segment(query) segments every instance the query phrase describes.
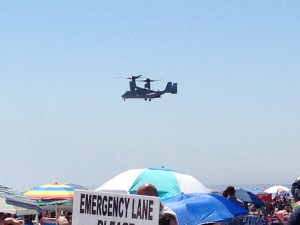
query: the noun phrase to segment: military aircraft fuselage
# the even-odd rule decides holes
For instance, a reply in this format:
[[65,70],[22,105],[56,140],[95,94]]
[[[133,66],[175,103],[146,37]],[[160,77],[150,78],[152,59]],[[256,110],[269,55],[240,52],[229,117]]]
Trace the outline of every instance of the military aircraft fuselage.
[[130,90],[125,92],[121,97],[125,100],[126,99],[135,99],[133,98],[139,99],[143,99],[151,101],[151,99],[156,98],[160,98],[161,96],[162,95],[166,93],[176,94],[177,92],[177,83],[168,82],[166,86],[165,90],[159,91],[161,90],[151,90],[150,87],[150,81],[149,84],[149,88],[147,87],[143,88],[136,85],[135,79],[138,78],[133,76],[131,79],[132,79],[129,84],[130,88]]
[[163,93],[164,95],[165,91],[154,90],[144,89],[146,88],[141,88],[137,87],[136,90],[132,91],[126,91],[122,96],[123,99],[126,100],[124,99],[134,98],[145,99],[145,100],[149,99],[149,100],[153,98],[159,98]]

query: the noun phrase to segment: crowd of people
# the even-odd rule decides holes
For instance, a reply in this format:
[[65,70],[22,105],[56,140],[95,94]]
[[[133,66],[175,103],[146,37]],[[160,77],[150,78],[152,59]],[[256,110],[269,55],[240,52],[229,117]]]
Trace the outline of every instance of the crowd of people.
[[293,203],[300,201],[300,176],[293,182],[291,190],[292,196],[288,193],[283,195],[276,195],[272,201],[266,201],[264,206],[259,206],[251,203],[246,204],[239,199],[235,195],[235,190],[233,186],[229,186],[223,193],[223,197],[227,198],[232,201],[241,206],[246,208],[249,212],[249,215],[246,217],[238,217],[233,219],[232,225],[294,225],[300,225],[300,208],[293,208]]
[[[248,210],[249,214],[248,216],[235,217],[231,223],[226,223],[226,225],[300,225],[300,207],[292,209],[293,203],[300,201],[300,176],[293,182],[291,190],[292,196],[288,194],[281,196],[277,196],[271,201],[266,201],[264,206],[259,206],[249,203],[247,204],[236,197],[236,192],[234,186],[228,186],[223,192],[223,196],[238,205]],[[35,215],[25,215],[21,218],[0,212],[0,225],[33,225],[38,223],[42,225],[46,224],[44,215],[40,215],[40,218],[35,218]],[[174,211],[160,203],[159,225],[179,225],[177,216]],[[60,211],[57,219],[54,213],[49,214],[47,218],[60,225],[72,225],[72,211]],[[158,197],[158,192],[155,186],[151,184],[142,184],[137,191],[137,195],[153,196]],[[220,223],[210,222],[205,224],[216,225]]]
[[34,225],[34,220],[35,216],[33,215],[25,215],[21,217],[17,218],[16,219],[16,215],[11,215],[10,213],[6,213],[0,212],[0,225]]
[[0,225],[34,225],[38,224],[42,225],[49,224],[56,224],[56,221],[58,225],[71,225],[72,223],[72,212],[70,211],[65,211],[67,212],[61,211],[59,212],[58,219],[56,219],[56,216],[54,211],[50,211],[48,214],[47,210],[44,214],[45,215],[39,214],[38,216],[40,217],[36,218],[36,215],[25,215],[17,217],[17,215],[11,215],[10,213],[6,213],[0,212]]
[[[293,199],[287,194],[281,196],[279,195],[274,198],[273,201],[266,202],[265,206],[259,206],[252,204],[246,204],[241,200],[236,197],[236,192],[234,186],[228,186],[223,192],[223,196],[231,201],[248,210],[250,215],[245,217],[246,216],[238,217],[234,218],[232,222],[228,223],[222,223],[224,225],[300,225],[300,208],[293,211],[292,203],[295,202],[300,201],[300,177],[298,177],[296,181],[292,185],[292,194]],[[161,202],[160,206],[159,225],[178,225],[178,220],[175,212],[165,206]],[[158,196],[158,192],[154,186],[150,184],[144,184],[138,189],[137,194],[143,195],[154,196]],[[218,225],[221,223],[210,222],[205,225]]]

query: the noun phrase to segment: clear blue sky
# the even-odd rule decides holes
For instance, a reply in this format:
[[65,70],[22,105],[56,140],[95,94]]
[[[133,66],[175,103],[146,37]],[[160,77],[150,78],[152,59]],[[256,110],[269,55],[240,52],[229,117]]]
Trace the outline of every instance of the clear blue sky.
[[[134,168],[142,168],[162,165],[192,175],[204,184],[224,184],[291,183],[299,174],[300,126],[300,1],[255,0],[251,1],[157,1],[0,1],[0,112],[1,184],[22,190],[52,182],[71,182],[95,188],[119,173]],[[162,80],[153,84],[154,88],[163,89],[167,81],[178,82],[178,93],[148,102],[141,100],[123,101],[120,96],[129,88],[128,81],[113,77],[139,75]]]

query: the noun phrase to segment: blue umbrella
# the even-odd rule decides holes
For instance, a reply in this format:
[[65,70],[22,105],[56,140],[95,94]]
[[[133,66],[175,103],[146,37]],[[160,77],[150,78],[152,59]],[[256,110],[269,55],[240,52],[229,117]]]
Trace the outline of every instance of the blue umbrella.
[[216,222],[232,222],[233,218],[239,216],[243,216],[248,214],[247,210],[233,202],[223,197],[216,194],[198,193],[193,193],[191,194],[183,194],[163,202],[163,204],[171,209],[176,212],[178,219],[179,225],[198,225],[203,223]]
[[241,200],[245,203],[252,203],[256,205],[263,206],[265,206],[265,203],[259,198],[254,194],[252,192],[244,190],[245,189],[237,189],[235,194],[237,198]]
[[259,194],[269,194],[267,193],[263,190],[257,189],[251,192],[256,195]]
[[68,185],[74,188],[74,189],[78,189],[87,190],[87,188],[82,186],[78,184],[70,183],[65,184]]

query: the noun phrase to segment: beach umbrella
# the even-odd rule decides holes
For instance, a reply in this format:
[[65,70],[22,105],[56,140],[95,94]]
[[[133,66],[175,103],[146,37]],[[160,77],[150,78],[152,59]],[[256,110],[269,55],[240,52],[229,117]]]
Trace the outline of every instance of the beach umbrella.
[[252,193],[256,195],[261,194],[267,194],[264,190],[258,189],[251,191]]
[[265,190],[263,190],[267,193],[269,193],[275,195],[284,195],[290,193],[291,190],[288,188],[284,186],[278,185],[273,185],[275,186],[270,187]]
[[145,168],[143,169],[134,169],[126,171],[116,176],[102,185],[97,188],[96,191],[125,191],[131,194],[136,194],[138,188],[143,184],[148,183],[153,184],[157,188],[159,196],[162,201],[169,199],[182,193],[209,193],[209,189],[203,185],[200,181],[189,175],[177,172],[170,169],[164,168]]
[[47,184],[38,187],[34,187],[34,188],[25,192],[24,195],[29,198],[38,200],[47,201],[64,200],[68,200],[73,199],[74,193],[74,187],[64,184],[59,183],[55,182],[57,183]]
[[265,203],[259,198],[254,194],[252,192],[244,190],[245,189],[237,189],[235,193],[236,197],[241,200],[245,203],[252,203],[256,205],[263,206],[265,206]]
[[74,188],[74,189],[78,189],[87,190],[87,188],[82,186],[78,184],[71,183],[67,183],[65,184]]
[[14,214],[28,215],[32,214],[36,214],[37,212],[41,212],[42,210],[37,204],[29,202],[24,200],[18,199],[14,197],[8,197],[0,196],[0,212]]
[[[28,208],[19,207],[9,204],[6,202],[5,198],[1,197],[0,198],[0,212],[4,213],[17,214],[21,214],[23,215],[27,213],[27,214],[35,214],[36,212],[37,211],[26,209]],[[29,213],[28,212],[29,210]]]
[[49,210],[53,211],[58,210],[72,210],[73,206],[73,200],[57,200],[53,201],[37,201],[37,204],[44,210]]
[[244,208],[233,202],[217,194],[207,193],[192,193],[190,194],[183,194],[163,202],[164,205],[170,208],[175,211],[178,219],[179,225],[197,225],[205,223],[213,222],[224,223],[232,222],[234,217],[243,216],[247,215],[248,211]]
[[0,212],[4,212],[14,214],[35,214],[42,211],[42,210],[38,205],[36,201],[28,199],[23,196],[23,193],[15,191],[11,188],[0,186]]
[[266,193],[266,192],[262,190],[256,189],[256,190],[251,193],[253,193],[259,198],[263,201],[265,202],[269,201],[267,202],[273,202],[272,195],[271,193]]
[[58,209],[67,209],[71,207],[72,206],[72,202],[68,201],[61,201],[64,200],[73,200],[74,194],[74,187],[66,184],[60,183],[54,182],[56,183],[46,184],[38,187],[34,187],[34,188],[25,192],[24,195],[28,198],[38,200],[38,204],[41,205],[42,208],[46,209],[51,208],[49,209],[55,210],[56,218],[58,214]]

